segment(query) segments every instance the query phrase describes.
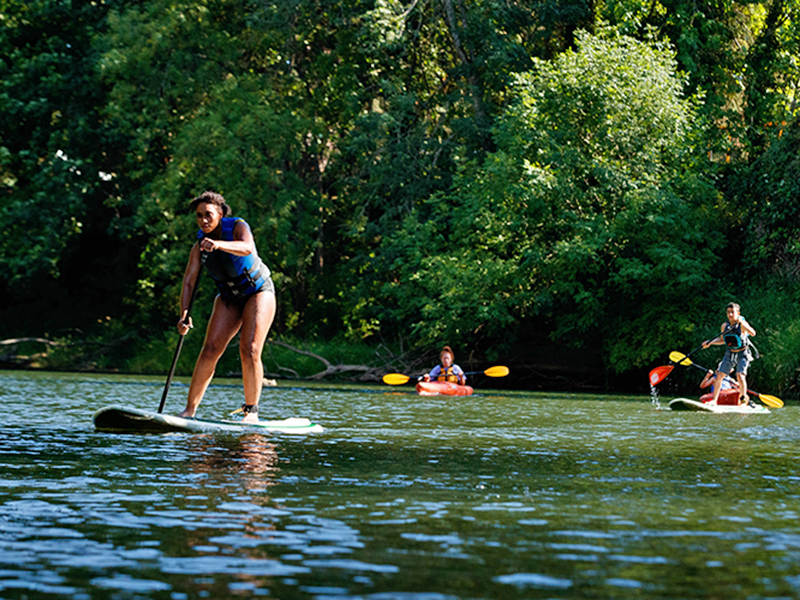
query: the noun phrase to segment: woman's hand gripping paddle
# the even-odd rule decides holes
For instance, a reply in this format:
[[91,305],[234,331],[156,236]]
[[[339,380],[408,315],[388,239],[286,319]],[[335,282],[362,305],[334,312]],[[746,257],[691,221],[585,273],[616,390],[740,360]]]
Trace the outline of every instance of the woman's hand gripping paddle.
[[[503,377],[509,374],[509,371],[508,367],[502,366],[494,366],[482,371],[468,372],[463,374],[467,375],[482,374],[491,377]],[[399,385],[407,383],[412,377],[398,373],[390,373],[383,376],[382,381],[389,385]]]
[[[185,334],[181,334],[175,351],[158,410],[159,415],[163,411],[171,382],[173,378],[179,356],[184,342]],[[183,321],[188,321],[196,295],[200,278],[207,254],[205,251],[200,251],[200,267],[196,276],[192,293],[186,311],[186,315]]]
[[[761,394],[748,388],[748,393],[754,395],[765,405],[775,408],[780,408],[784,406],[784,402],[780,398],[771,395]],[[670,352],[670,360],[675,363],[684,366],[693,366],[707,373],[709,370],[692,362],[688,357],[677,351]],[[735,381],[731,377],[726,375],[727,380]]]

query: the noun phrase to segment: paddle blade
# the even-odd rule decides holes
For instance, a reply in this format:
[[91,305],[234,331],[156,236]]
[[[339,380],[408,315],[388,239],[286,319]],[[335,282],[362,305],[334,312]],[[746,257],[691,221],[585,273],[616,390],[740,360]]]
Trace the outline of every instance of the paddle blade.
[[650,383],[653,387],[658,384],[666,378],[672,371],[674,367],[673,365],[668,365],[664,366],[660,366],[655,368],[651,371],[649,377]]
[[693,364],[689,357],[677,351],[672,351],[669,356],[670,361],[674,363],[679,364],[682,366],[689,366]]
[[398,385],[403,384],[409,381],[410,377],[402,374],[396,373],[390,373],[383,376],[382,381],[389,385]]
[[509,368],[505,366],[494,366],[485,370],[484,374],[490,377],[503,377],[509,375]]
[[759,400],[764,404],[771,407],[776,408],[780,408],[784,406],[784,403],[781,399],[771,395],[758,394]]

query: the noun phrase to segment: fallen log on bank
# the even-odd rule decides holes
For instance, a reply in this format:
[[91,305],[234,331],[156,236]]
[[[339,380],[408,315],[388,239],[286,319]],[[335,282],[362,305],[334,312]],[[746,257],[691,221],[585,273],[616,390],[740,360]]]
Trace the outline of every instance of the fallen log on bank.
[[[322,356],[312,352],[294,347],[287,343],[275,340],[267,340],[267,344],[273,345],[285,348],[293,352],[316,359],[324,365],[325,369],[315,374],[304,378],[311,380],[321,380],[327,376],[342,373],[351,373],[356,372],[366,374],[376,369],[365,365],[345,365],[341,364],[337,365],[332,364],[329,360]],[[281,369],[292,373],[294,377],[300,379],[299,375],[292,369],[284,367],[278,367]],[[266,375],[269,376],[281,376],[279,375]]]
[[[378,366],[372,366],[360,364],[334,364],[325,357],[310,351],[301,349],[284,342],[276,340],[267,340],[267,344],[284,348],[298,354],[310,357],[322,363],[324,369],[312,375],[303,377],[293,368],[278,365],[279,373],[265,373],[266,378],[285,378],[318,381],[333,375],[354,374],[351,380],[363,382],[379,382],[385,374],[396,371],[398,367],[418,369],[420,365],[430,363],[430,357],[425,354],[416,351],[398,356],[394,355],[386,348],[382,346],[376,350],[376,357]],[[238,377],[242,373],[232,373],[229,375]]]

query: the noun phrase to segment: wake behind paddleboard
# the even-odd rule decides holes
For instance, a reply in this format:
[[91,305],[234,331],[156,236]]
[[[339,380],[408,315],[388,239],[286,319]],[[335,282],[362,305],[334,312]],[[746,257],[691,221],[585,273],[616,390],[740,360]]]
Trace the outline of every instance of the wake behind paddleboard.
[[669,409],[676,411],[685,411],[706,412],[720,414],[726,413],[743,414],[755,414],[770,413],[769,409],[764,406],[759,405],[754,408],[747,405],[711,405],[698,401],[685,398],[675,398],[669,402]]
[[241,421],[186,418],[118,405],[112,405],[99,409],[92,417],[96,429],[103,431],[130,432],[213,432],[217,431],[240,432],[253,432],[257,431],[296,434],[323,433],[323,427],[305,418],[290,418],[283,420],[269,421],[263,420],[256,423],[242,423]]

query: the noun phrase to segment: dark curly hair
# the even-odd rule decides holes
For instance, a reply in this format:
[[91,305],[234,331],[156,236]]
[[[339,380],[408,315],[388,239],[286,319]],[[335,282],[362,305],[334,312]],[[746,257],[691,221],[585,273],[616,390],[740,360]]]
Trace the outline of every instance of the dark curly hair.
[[223,217],[229,216],[231,212],[231,208],[226,202],[223,196],[213,191],[207,190],[192,200],[189,206],[189,212],[195,212],[199,204],[204,203],[213,204],[219,207]]

